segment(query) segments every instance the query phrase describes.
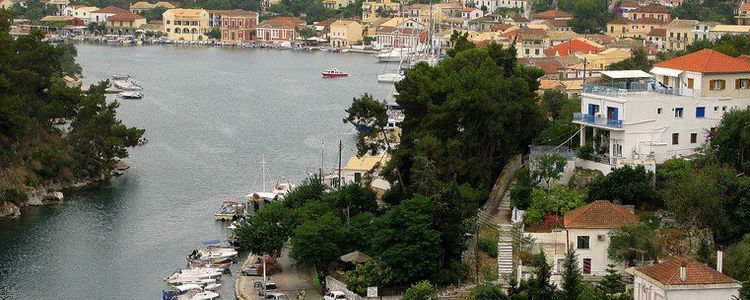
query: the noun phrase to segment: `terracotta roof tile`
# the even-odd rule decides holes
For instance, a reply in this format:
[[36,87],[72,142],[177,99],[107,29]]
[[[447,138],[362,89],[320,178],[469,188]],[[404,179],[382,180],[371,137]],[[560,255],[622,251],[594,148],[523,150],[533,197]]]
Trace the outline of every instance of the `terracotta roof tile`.
[[750,10],[750,2],[746,2],[741,5],[739,9],[742,10]]
[[608,22],[608,24],[631,24],[632,22],[631,20],[621,17],[619,17],[613,20]]
[[622,8],[637,8],[638,6],[637,2],[633,1],[631,1],[625,0],[627,1],[622,1],[622,2],[619,6]]
[[557,19],[568,18],[572,18],[572,15],[566,12],[558,10],[549,10],[547,11],[541,12],[534,15],[535,20],[536,19]]
[[564,69],[565,67],[560,61],[553,57],[548,58],[533,58],[529,59],[528,65],[534,66],[539,68],[545,71],[545,74],[557,74],[559,69]]
[[651,5],[639,7],[633,10],[632,12],[643,13],[669,13],[669,11],[666,7],[656,4],[651,4]]
[[113,6],[109,6],[95,11],[92,13],[106,13],[110,14],[127,13],[131,11],[125,9]]
[[750,73],[750,63],[741,59],[732,57],[711,49],[704,49],[699,51],[669,60],[654,64],[654,66],[680,70],[707,73]]
[[132,21],[140,19],[145,19],[145,18],[139,15],[134,13],[129,12],[127,13],[119,13],[114,15],[107,18],[107,21]]
[[630,22],[637,24],[643,24],[658,25],[665,24],[665,22],[655,18],[645,17],[647,18],[639,18]]
[[561,43],[550,48],[544,50],[545,54],[549,56],[559,55],[560,56],[567,56],[574,53],[588,54],[593,53],[598,53],[599,51],[604,49],[604,47],[598,47],[589,43],[579,40],[572,40],[567,42]]
[[664,28],[652,28],[647,35],[648,36],[654,36],[665,37],[666,35],[666,29]]
[[607,201],[598,200],[591,203],[566,213],[563,221],[565,228],[592,228],[613,229],[625,224],[634,224],[638,222],[638,217],[631,212],[620,206]]
[[745,61],[749,63],[750,63],[750,55],[744,54],[741,55],[737,57],[737,58]]
[[[739,283],[730,277],[711,268],[705,264],[686,257],[676,257],[654,265],[636,268],[634,269],[639,272],[666,285],[689,285],[712,284]],[[686,280],[682,281],[680,277],[680,269],[684,262],[686,269]]]
[[496,24],[491,27],[491,31],[500,32],[502,32],[514,26],[514,25],[507,24],[501,23],[497,23],[499,24]]

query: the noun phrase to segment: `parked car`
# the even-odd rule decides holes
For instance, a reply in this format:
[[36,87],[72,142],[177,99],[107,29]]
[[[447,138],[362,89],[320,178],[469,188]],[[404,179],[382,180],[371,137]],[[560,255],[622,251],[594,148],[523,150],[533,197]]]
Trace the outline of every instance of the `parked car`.
[[258,276],[262,275],[259,268],[256,266],[250,266],[252,267],[245,268],[241,270],[242,275],[247,276]]
[[324,297],[324,300],[336,300],[347,299],[346,294],[340,291],[330,291],[332,292],[327,292]]
[[[272,292],[276,292],[277,288],[277,286],[276,282],[271,280],[267,280],[266,283],[265,287],[265,291],[266,293],[271,294]],[[261,283],[261,287],[258,288],[258,293],[261,297],[263,295],[264,291],[264,290]]]
[[289,300],[289,299],[286,295],[282,293],[275,292],[273,293],[268,293],[268,295],[266,295],[265,299],[270,300]]

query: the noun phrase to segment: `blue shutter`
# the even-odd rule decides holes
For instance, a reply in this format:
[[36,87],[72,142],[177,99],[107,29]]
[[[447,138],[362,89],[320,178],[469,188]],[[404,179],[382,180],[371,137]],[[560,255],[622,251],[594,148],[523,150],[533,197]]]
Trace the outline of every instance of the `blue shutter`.
[[696,118],[704,118],[705,116],[705,107],[697,107],[696,110]]

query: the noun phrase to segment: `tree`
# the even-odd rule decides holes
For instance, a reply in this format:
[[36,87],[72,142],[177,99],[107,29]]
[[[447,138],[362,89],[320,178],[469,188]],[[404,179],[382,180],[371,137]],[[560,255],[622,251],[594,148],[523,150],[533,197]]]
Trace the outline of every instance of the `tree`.
[[298,264],[311,267],[316,266],[320,267],[337,260],[347,249],[349,230],[334,213],[327,213],[318,219],[306,222],[295,229],[291,241],[290,255]]
[[656,208],[661,207],[661,201],[658,195],[651,187],[653,173],[649,172],[642,166],[630,167],[629,165],[615,169],[607,175],[595,178],[588,186],[588,193],[587,202],[598,200],[609,200],[619,202],[626,205],[634,205],[639,208],[647,207]]
[[608,11],[607,2],[596,0],[576,0],[572,10],[573,18],[568,22],[575,32],[583,34],[586,33],[593,34],[602,32],[606,27],[607,22],[613,18],[613,13]]
[[311,37],[315,36],[315,32],[316,33],[314,28],[308,27],[304,26],[306,27],[301,27],[296,29],[297,32],[301,37],[306,39]]
[[141,14],[147,21],[158,20],[162,20],[163,16],[163,14],[166,10],[166,8],[164,7],[157,7],[150,9],[141,13]]
[[508,295],[504,291],[504,287],[501,285],[487,284],[483,284],[476,287],[472,292],[472,296],[474,300],[505,300],[509,299]]
[[750,281],[750,233],[744,235],[740,241],[727,249],[724,267],[727,274],[740,281]]
[[661,183],[662,187],[661,192],[667,207],[679,221],[689,224],[709,227],[715,231],[727,229],[729,225],[730,217],[725,213],[724,204],[726,197],[723,191],[724,182],[733,180],[734,172],[714,166],[707,166],[687,176],[678,177]]
[[440,248],[440,233],[432,228],[432,224],[431,199],[423,196],[419,196],[405,200],[400,204],[391,208],[386,214],[375,221],[377,230],[372,235],[372,246],[377,256],[385,265],[393,270],[393,282],[397,284],[407,283],[429,278],[435,274],[439,266],[438,259],[439,253],[434,250]]
[[701,21],[714,21],[726,24],[735,22],[733,10],[734,10],[733,3],[730,1],[714,0],[686,0],[681,5],[674,8],[672,12],[673,18],[698,20]]
[[374,213],[378,212],[377,195],[370,189],[357,184],[347,184],[337,190],[325,195],[325,201],[329,203],[337,212],[342,218],[348,222],[351,217],[362,213]]
[[461,33],[455,30],[454,30],[449,40],[453,47],[446,52],[451,57],[455,57],[457,53],[470,49],[474,48],[476,47],[474,43],[468,40],[468,33]]
[[546,114],[553,119],[557,119],[560,117],[560,113],[566,102],[568,102],[568,95],[557,90],[545,90],[541,97],[542,103],[543,108]]
[[544,187],[548,192],[551,191],[552,185],[552,180],[558,180],[567,162],[566,158],[558,154],[545,154],[538,159],[533,165],[532,170],[532,175],[538,183],[544,183]]
[[704,239],[702,239],[697,250],[696,255],[696,260],[712,267],[714,267],[713,251],[712,250],[708,244]]
[[566,253],[563,264],[563,269],[561,286],[562,290],[562,300],[578,300],[581,291],[580,286],[582,283],[582,277],[580,268],[578,266],[578,258],[572,245],[570,245]]
[[321,200],[327,187],[323,184],[317,176],[316,176],[295,188],[285,195],[283,203],[287,208],[295,208],[300,207],[311,201],[317,200]]
[[346,273],[347,283],[347,289],[351,290],[359,295],[365,297],[368,287],[378,287],[387,286],[391,280],[391,273],[390,269],[382,267],[370,259],[362,263],[357,263],[354,270],[349,271]]
[[281,204],[275,203],[265,204],[257,214],[250,216],[239,222],[235,231],[236,237],[243,248],[257,254],[263,254],[282,249],[283,245],[291,236],[293,232],[295,223],[293,214]]
[[531,204],[531,197],[534,185],[534,181],[530,171],[528,168],[523,168],[516,173],[516,183],[512,186],[510,190],[511,206],[519,209],[524,210],[528,209]]
[[661,250],[661,245],[654,231],[646,225],[642,223],[636,224],[626,224],[614,229],[610,233],[610,243],[607,252],[610,259],[619,262],[627,262],[628,266],[635,266],[637,262],[650,260],[656,263]]
[[632,56],[624,60],[611,64],[606,68],[609,70],[642,70],[646,72],[650,71],[653,67],[652,63],[648,59],[646,54],[643,48],[638,48],[634,51]]
[[605,299],[613,299],[611,300],[626,298],[621,300],[627,299],[625,292],[625,285],[623,282],[622,277],[617,270],[613,264],[609,264],[606,269],[607,275],[604,276],[603,280],[599,282],[596,286],[597,290],[603,295]]
[[716,149],[717,156],[721,163],[731,166],[740,171],[745,172],[750,172],[750,109],[730,111],[724,114],[721,122],[716,129],[715,137],[711,141],[711,146]]
[[547,261],[546,256],[542,248],[539,254],[534,255],[532,259],[533,277],[529,283],[529,293],[532,299],[555,299],[555,286],[550,283],[551,271],[552,273],[551,267]]
[[207,34],[208,37],[212,39],[221,39],[221,30],[218,28],[212,28]]
[[402,299],[407,300],[433,300],[437,299],[437,297],[434,289],[430,282],[425,280],[426,281],[421,281],[413,285],[408,289],[405,292]]

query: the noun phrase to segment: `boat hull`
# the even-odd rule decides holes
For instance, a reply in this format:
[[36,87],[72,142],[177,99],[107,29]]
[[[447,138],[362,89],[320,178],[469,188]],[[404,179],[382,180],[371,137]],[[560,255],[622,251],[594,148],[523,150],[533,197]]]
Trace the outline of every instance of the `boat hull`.
[[349,75],[345,73],[337,74],[331,74],[323,73],[322,76],[328,78],[346,77]]

